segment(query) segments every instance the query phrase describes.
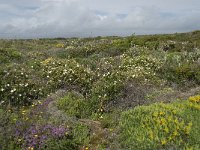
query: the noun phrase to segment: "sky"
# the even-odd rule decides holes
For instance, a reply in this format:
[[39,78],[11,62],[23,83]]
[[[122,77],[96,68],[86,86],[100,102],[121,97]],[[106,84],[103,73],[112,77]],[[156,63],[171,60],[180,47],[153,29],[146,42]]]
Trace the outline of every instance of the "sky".
[[0,0],[0,38],[32,38],[55,37],[79,37],[102,36],[114,36],[112,35],[124,36],[134,34],[157,34],[166,33],[187,32],[200,29],[200,0]]

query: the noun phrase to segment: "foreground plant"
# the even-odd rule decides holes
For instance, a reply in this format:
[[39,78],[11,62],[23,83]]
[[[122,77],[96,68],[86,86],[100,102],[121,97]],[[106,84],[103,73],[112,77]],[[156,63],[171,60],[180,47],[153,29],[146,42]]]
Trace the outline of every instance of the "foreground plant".
[[200,131],[198,127],[200,121],[198,117],[200,114],[199,103],[195,102],[200,100],[198,95],[194,97],[190,97],[188,101],[179,101],[172,104],[165,104],[161,103],[155,104],[148,106],[142,106],[123,113],[122,118],[120,125],[122,129],[121,136],[121,142],[124,148],[149,149],[173,148],[178,149],[186,149],[188,148],[199,149],[199,142],[198,134]]

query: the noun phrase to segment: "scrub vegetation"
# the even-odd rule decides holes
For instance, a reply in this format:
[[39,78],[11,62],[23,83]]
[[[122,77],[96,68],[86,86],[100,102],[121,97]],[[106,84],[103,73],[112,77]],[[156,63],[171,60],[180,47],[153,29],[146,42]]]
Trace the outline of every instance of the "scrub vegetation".
[[162,150],[167,149],[200,150],[200,128],[199,130],[200,117],[200,30],[188,33],[181,33],[162,35],[146,35],[122,37],[70,38],[44,39],[4,40],[0,40],[0,149],[5,150],[60,150],[101,150],[105,149],[116,150],[136,150]]

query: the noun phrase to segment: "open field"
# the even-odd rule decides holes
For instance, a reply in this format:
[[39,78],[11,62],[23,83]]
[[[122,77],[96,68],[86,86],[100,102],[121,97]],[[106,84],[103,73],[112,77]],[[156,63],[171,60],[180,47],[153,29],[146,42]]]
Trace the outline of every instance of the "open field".
[[106,149],[111,150],[148,150],[152,149],[161,150],[167,149],[174,150],[200,150],[200,117],[200,30],[188,33],[184,33],[163,35],[147,35],[123,37],[70,38],[13,40],[0,40],[0,150],[19,150],[23,149],[34,150],[102,150]]

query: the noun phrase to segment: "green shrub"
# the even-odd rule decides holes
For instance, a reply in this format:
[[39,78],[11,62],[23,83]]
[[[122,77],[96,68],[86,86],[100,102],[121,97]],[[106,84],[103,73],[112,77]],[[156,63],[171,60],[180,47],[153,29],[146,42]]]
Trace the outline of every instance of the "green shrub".
[[45,149],[52,150],[78,150],[79,148],[78,149],[78,144],[73,141],[74,140],[68,138],[68,139],[51,140],[50,140],[47,142],[45,147],[43,148],[41,149],[43,150],[47,150]]
[[69,92],[67,95],[62,98],[58,100],[57,105],[59,109],[65,111],[66,113],[66,115],[73,116],[78,117],[76,118],[81,118],[88,117],[90,115],[91,111],[88,105],[87,106],[87,102],[85,98],[79,94],[75,92]]
[[14,143],[13,136],[13,129],[16,122],[17,114],[16,114],[12,112],[10,111],[12,110],[5,110],[0,108],[0,148],[3,150],[20,150],[20,146],[19,148],[15,142]]
[[72,132],[74,143],[76,143],[80,145],[85,145],[85,146],[89,144],[89,140],[90,140],[89,138],[90,134],[90,130],[86,125],[78,123],[79,124],[76,124],[73,128]]
[[91,95],[90,106],[93,107],[93,110],[96,110],[105,106],[106,106],[106,104],[113,100],[115,100],[122,94],[123,88],[125,84],[126,79],[125,78],[122,74],[123,73],[116,71],[112,71],[114,72],[108,72],[104,74],[103,73],[103,77],[97,81],[97,82],[93,84],[93,88],[91,90]]
[[168,149],[172,148],[179,149],[191,148],[195,149],[199,149],[199,142],[198,134],[200,131],[198,125],[200,122],[199,116],[200,114],[200,107],[199,103],[200,99],[198,95],[197,97],[192,98],[188,101],[181,101],[175,102],[171,104],[162,104],[164,103],[153,104],[149,106],[140,106],[128,111],[123,113],[120,123],[121,131],[120,137],[122,146],[129,149],[161,149],[163,148]]
[[172,82],[180,84],[184,83],[188,81],[192,81],[198,84],[200,83],[199,76],[200,69],[200,65],[198,62],[198,58],[200,57],[200,53],[197,49],[196,51],[190,52],[178,53],[176,52],[168,54],[165,57],[165,61],[159,71],[160,76],[161,76],[166,79],[170,82]]
[[0,74],[1,81],[0,82],[0,96],[1,100],[0,101],[4,101],[5,103],[3,104],[6,104],[18,106],[27,105],[31,104],[32,100],[39,98],[39,96],[43,96],[44,93],[43,92],[44,85],[41,83],[43,83],[41,79],[38,79],[37,74],[34,74],[32,69],[25,66],[19,65],[14,65],[10,67],[5,68],[7,69],[5,70],[3,70]]
[[22,58],[22,54],[18,51],[13,49],[7,49],[9,48],[5,49],[0,48],[0,64],[5,63],[12,62],[14,60],[18,61]]
[[63,60],[59,60],[51,58],[48,58],[42,62],[43,74],[43,78],[46,80],[48,85],[53,89],[64,88],[62,87],[69,86],[77,86],[78,90],[83,94],[86,94],[89,90],[91,86],[91,84],[93,80],[93,72],[88,68],[86,68],[78,63],[77,61],[73,59]]

